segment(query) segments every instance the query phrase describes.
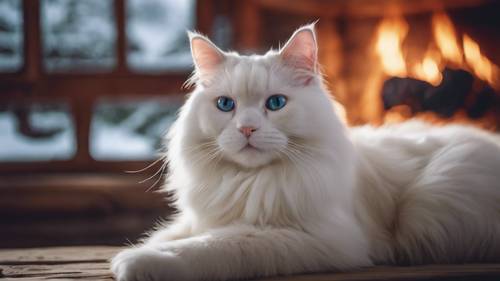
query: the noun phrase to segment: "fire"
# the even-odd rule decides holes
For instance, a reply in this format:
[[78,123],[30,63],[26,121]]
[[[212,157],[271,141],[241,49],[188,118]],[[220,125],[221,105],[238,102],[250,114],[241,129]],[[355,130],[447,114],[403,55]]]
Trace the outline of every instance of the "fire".
[[462,66],[463,56],[458,43],[457,42],[457,38],[454,26],[450,18],[446,14],[442,13],[437,13],[433,15],[432,20],[433,32],[435,41],[444,58],[450,62],[454,63],[458,66]]
[[442,76],[437,62],[429,55],[424,58],[422,62],[415,65],[413,69],[414,73],[415,73],[415,77],[421,80],[426,81],[435,86],[439,85],[442,80]]
[[471,69],[478,78],[487,82],[492,86],[499,89],[499,76],[498,67],[494,64],[486,57],[481,53],[479,45],[466,34],[463,35],[463,53],[457,41],[457,36],[453,24],[448,16],[443,13],[436,13],[432,19],[434,38],[444,58],[456,66],[464,68],[465,64],[463,58],[465,55],[465,62]]
[[[408,32],[408,23],[401,18],[384,19],[378,26],[375,48],[377,54],[380,60],[384,73],[390,76],[407,77],[408,73],[407,66],[402,49],[402,44]],[[428,54],[421,62],[413,66],[412,71],[412,75],[419,79],[429,82],[433,85],[437,85],[441,82],[442,78],[437,60]]]
[[[405,38],[408,32],[408,23],[402,18],[398,17],[385,19],[379,24],[376,35],[375,50],[380,60],[383,71],[387,76],[406,77],[411,76],[411,77],[425,81],[435,86],[439,85],[442,80],[442,61],[450,66],[467,69],[471,69],[477,77],[487,82],[495,88],[500,89],[499,68],[481,53],[479,45],[468,36],[463,35],[463,51],[459,44],[457,34],[451,19],[445,13],[435,13],[432,18],[432,26],[434,42],[437,47],[437,52],[430,54],[429,50],[421,61],[410,67],[408,66],[403,54],[402,45]],[[410,69],[411,73],[407,70]]]
[[481,79],[488,82],[492,86],[499,89],[499,74],[498,67],[494,64],[486,57],[481,53],[479,45],[472,39],[468,35],[464,34],[463,39],[463,45],[465,57],[466,62],[472,69],[475,75]]
[[[449,83],[454,83],[453,78],[443,82],[443,68],[448,67],[448,75],[455,75],[453,69],[461,69],[474,74],[477,78],[486,82],[495,89],[500,90],[500,68],[491,61],[482,53],[478,43],[466,34],[458,34],[450,18],[444,13],[440,12],[432,15],[432,39],[427,46],[427,50],[422,57],[413,57],[408,59],[404,56],[415,53],[410,48],[407,53],[402,47],[409,30],[408,23],[401,17],[383,19],[378,26],[375,35],[373,48],[380,62],[379,67],[375,67],[366,83],[366,88],[361,104],[366,104],[371,106],[364,106],[361,114],[363,119],[373,124],[396,123],[413,118],[424,119],[434,123],[464,122],[491,129],[498,129],[498,115],[494,112],[486,112],[477,117],[471,117],[470,112],[465,107],[456,110],[451,117],[445,117],[436,111],[431,110],[421,111],[418,104],[404,104],[408,102],[415,102],[410,97],[401,104],[393,106],[386,111],[380,97],[381,93],[387,95],[393,93],[405,96],[405,91],[411,91],[411,85],[420,85],[416,82],[411,80],[392,80],[398,82],[401,87],[394,87],[390,89],[383,88],[388,77],[412,78],[427,82],[436,87],[444,83],[443,87],[437,89],[436,93],[450,90]],[[474,95],[482,87],[487,87],[482,83],[474,82],[474,88],[470,94]]]
[[377,54],[381,60],[382,66],[386,74],[393,76],[398,76],[402,77],[406,76],[407,72],[405,60],[404,61],[401,45],[408,31],[408,24],[401,18],[384,19],[379,25],[377,33],[378,33],[375,49]]

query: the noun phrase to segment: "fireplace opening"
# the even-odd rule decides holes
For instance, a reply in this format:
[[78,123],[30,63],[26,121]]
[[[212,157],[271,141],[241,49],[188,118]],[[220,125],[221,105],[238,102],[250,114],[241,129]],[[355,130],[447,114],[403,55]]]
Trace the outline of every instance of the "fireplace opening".
[[[424,50],[410,58],[410,52],[404,49],[403,43],[409,32],[409,24],[403,17],[397,16],[385,18],[378,24],[373,45],[374,50],[382,71],[378,73],[374,72],[373,76],[370,80],[378,80],[374,85],[375,89],[369,89],[365,95],[373,94],[380,99],[381,105],[380,119],[369,120],[376,124],[401,122],[413,118],[418,118],[438,124],[454,122],[473,124],[489,130],[498,130],[500,99],[499,91],[500,87],[498,66],[483,54],[479,45],[469,34],[457,32],[450,17],[445,12],[435,12],[431,17],[429,26],[432,35]],[[365,106],[372,107],[374,103],[366,103]]]

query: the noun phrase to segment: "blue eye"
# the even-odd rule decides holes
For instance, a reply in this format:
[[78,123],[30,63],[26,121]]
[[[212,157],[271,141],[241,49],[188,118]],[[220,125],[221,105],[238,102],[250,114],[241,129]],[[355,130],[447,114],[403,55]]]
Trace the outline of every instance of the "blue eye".
[[224,112],[228,112],[233,110],[235,106],[235,104],[234,100],[230,98],[225,96],[220,96],[222,97],[218,97],[217,102],[217,108],[222,111]]
[[268,98],[265,105],[267,109],[274,111],[278,110],[282,108],[286,105],[287,99],[284,95],[273,95]]

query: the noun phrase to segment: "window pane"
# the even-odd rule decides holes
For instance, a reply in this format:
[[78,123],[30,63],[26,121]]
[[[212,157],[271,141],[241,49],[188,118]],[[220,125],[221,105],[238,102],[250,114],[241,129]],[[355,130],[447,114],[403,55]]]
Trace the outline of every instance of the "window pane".
[[0,72],[14,72],[18,70],[22,67],[23,61],[23,25],[22,0],[0,0]]
[[134,70],[139,71],[143,71],[154,72],[170,70],[189,70],[191,67],[191,58],[189,50],[189,41],[187,37],[186,30],[194,28],[195,14],[195,0],[127,0],[127,25],[126,29],[128,44],[127,48],[128,54],[127,58],[129,67]]
[[76,151],[76,145],[74,127],[68,108],[65,104],[45,104],[37,103],[35,104],[12,104],[0,107],[0,161],[4,162],[35,161],[62,160],[69,159],[73,157]]
[[113,10],[113,0],[42,0],[41,4],[42,14],[42,33],[44,65],[48,71],[63,71],[96,72],[109,71],[115,64],[115,55],[116,33]]
[[182,95],[177,95],[166,98],[151,98],[147,100],[103,100],[98,103],[94,111],[91,128],[90,145],[90,150],[92,157],[98,160],[146,160],[155,159],[162,146],[162,139],[168,129],[176,117],[176,114],[182,103]]

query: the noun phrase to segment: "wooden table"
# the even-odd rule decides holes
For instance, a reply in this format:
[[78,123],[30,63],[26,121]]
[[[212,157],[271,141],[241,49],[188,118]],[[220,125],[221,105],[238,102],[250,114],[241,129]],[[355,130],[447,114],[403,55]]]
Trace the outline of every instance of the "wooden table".
[[[0,279],[4,278],[15,281],[20,280],[104,280],[114,280],[108,269],[108,259],[122,248],[117,247],[99,246],[91,247],[66,247],[19,249],[6,249],[0,250]],[[271,278],[266,280],[280,280],[301,281],[312,280],[329,281],[396,280],[400,281],[431,280],[487,280],[496,281],[500,280],[500,264],[471,264],[467,265],[436,265],[412,267],[393,267],[383,266],[375,267],[356,272],[346,273],[318,274]]]

